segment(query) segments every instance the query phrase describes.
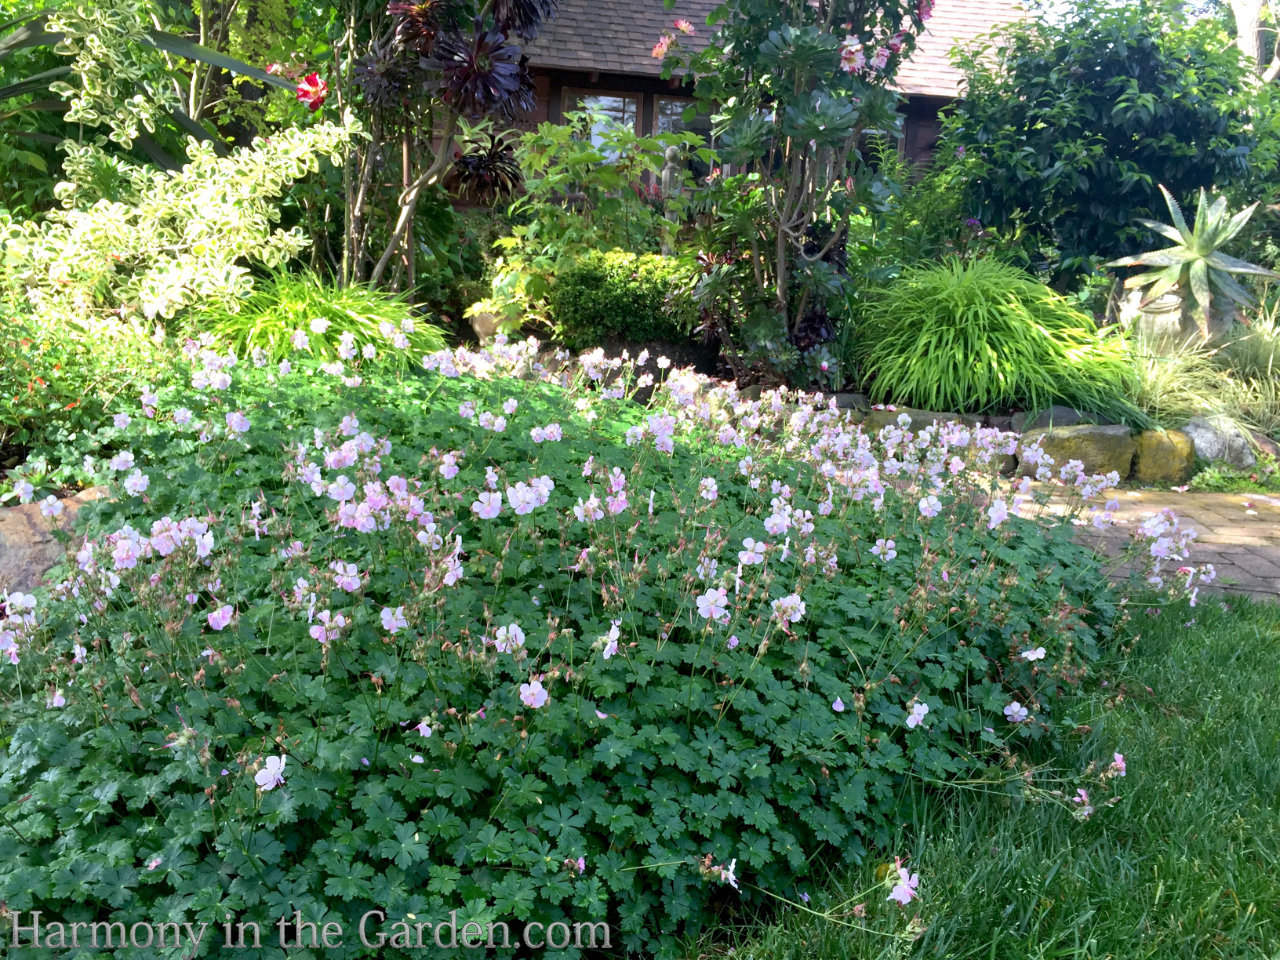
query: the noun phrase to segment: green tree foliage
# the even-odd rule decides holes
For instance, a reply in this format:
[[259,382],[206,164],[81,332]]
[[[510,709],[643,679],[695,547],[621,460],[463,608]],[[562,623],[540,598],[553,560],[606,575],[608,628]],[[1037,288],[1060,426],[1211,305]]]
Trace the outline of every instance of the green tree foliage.
[[1251,125],[1249,68],[1213,22],[1179,23],[1154,0],[1120,4],[1112,0],[1081,0],[1063,21],[1032,18],[956,57],[968,75],[968,94],[946,125],[945,142],[963,153],[969,168],[969,200],[973,214],[992,227],[1024,223],[1028,241],[1053,260],[1063,278],[1084,272],[1092,255],[1114,258],[1138,253],[1147,236],[1135,217],[1153,218],[1165,208],[1157,185],[1163,183],[1182,201],[1193,198],[1197,190],[1248,176],[1258,143]]
[[[844,239],[850,214],[869,199],[861,189],[871,181],[857,147],[866,130],[894,130],[900,123],[888,84],[932,12],[932,0],[893,0],[872,4],[817,0],[809,4],[771,0],[727,0],[710,17],[714,35],[707,49],[689,59],[668,52],[667,73],[686,66],[707,109],[711,109],[722,157],[746,175],[729,183],[725,216],[732,217],[742,194],[751,195],[746,203],[757,213],[743,242],[750,242],[752,267],[737,278],[776,313],[784,333],[793,334],[808,314]],[[659,56],[679,40],[668,34],[654,51]]]

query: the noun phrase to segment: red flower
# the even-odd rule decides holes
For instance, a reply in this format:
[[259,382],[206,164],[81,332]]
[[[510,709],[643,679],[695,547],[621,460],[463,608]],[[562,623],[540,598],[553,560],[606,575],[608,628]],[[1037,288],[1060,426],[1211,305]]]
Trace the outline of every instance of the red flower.
[[316,72],[305,76],[297,88],[297,99],[307,105],[312,112],[318,110],[328,96],[328,87],[327,82],[319,77]]

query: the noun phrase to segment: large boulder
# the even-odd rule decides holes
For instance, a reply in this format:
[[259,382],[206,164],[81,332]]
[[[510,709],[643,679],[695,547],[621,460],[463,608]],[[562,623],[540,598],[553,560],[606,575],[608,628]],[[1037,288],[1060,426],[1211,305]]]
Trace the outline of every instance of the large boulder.
[[866,412],[870,410],[870,404],[866,396],[860,393],[852,392],[842,392],[833,394],[839,409],[844,410],[852,410],[858,412]]
[[1249,436],[1239,428],[1224,420],[1195,418],[1181,429],[1192,439],[1196,457],[1206,461],[1222,461],[1238,469],[1250,469],[1256,465],[1256,457],[1251,447]]
[[[1058,470],[1069,461],[1077,460],[1083,463],[1085,471],[1090,474],[1104,474],[1115,471],[1122,480],[1128,477],[1135,455],[1136,445],[1128,427],[1116,425],[1074,425],[1027,432],[1022,436],[1019,448],[1038,442],[1042,450],[1054,460],[1054,477],[1059,476]],[[1019,464],[1019,474],[1033,476],[1038,468],[1024,462]]]
[[1133,479],[1140,484],[1165,486],[1182,484],[1189,480],[1194,471],[1195,450],[1191,439],[1185,432],[1174,430],[1147,430],[1136,437],[1136,453],[1133,468]]
[[106,488],[91,488],[61,502],[64,509],[57,519],[43,517],[37,503],[25,504],[0,510],[0,592],[29,592],[38,586],[47,572],[65,558],[65,550],[52,533],[55,527],[69,533],[75,514],[80,506],[103,495]]
[[1280,461],[1280,444],[1266,435],[1257,431],[1250,431],[1251,437],[1254,445],[1260,453]]
[[917,432],[936,423],[960,422],[971,428],[981,426],[983,421],[982,417],[976,415],[927,411],[903,407],[899,407],[893,410],[874,409],[869,412],[863,422],[863,430],[870,434],[878,434],[885,426],[896,425],[899,417],[905,414],[910,420],[910,430]]
[[1009,426],[1014,432],[1022,433],[1027,431],[1047,428],[1053,426],[1062,427],[1083,424],[1097,424],[1108,425],[1113,422],[1099,415],[1080,411],[1061,405],[1053,405],[1049,409],[1033,413],[1021,412],[1013,414]]

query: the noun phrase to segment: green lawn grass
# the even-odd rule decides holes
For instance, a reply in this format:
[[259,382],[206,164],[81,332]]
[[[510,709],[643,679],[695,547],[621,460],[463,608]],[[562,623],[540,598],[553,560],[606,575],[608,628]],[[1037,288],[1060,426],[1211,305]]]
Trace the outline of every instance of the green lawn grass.
[[[766,926],[743,924],[734,943],[709,941],[692,947],[689,955],[782,960],[786,958],[967,958],[1037,960],[1228,958],[1280,958],[1280,605],[1211,598],[1192,611],[1182,604],[1153,617],[1139,612],[1130,629],[1137,635],[1133,657],[1113,666],[1106,686],[1093,697],[1091,731],[1076,756],[1062,757],[1064,769],[1078,769],[1117,750],[1126,755],[1128,775],[1116,782],[1119,802],[1080,822],[1058,803],[1035,803],[976,791],[920,792],[912,827],[904,825],[897,852],[910,855],[910,868],[920,875],[919,899],[901,915],[876,880],[876,862],[811,891],[810,909],[826,913],[846,900],[845,919],[881,930],[871,933],[788,907]],[[885,936],[894,928],[900,934],[915,913],[925,931],[916,939]],[[868,919],[858,921],[847,911],[855,903],[867,903]]]

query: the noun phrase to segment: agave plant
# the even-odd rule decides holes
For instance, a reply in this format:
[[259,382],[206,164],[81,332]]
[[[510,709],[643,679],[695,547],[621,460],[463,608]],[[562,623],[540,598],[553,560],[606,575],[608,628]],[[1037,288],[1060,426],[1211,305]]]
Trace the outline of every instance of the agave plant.
[[1173,246],[1109,262],[1108,267],[1143,267],[1152,268],[1125,281],[1126,289],[1148,288],[1143,305],[1149,304],[1167,293],[1174,293],[1181,297],[1185,308],[1193,303],[1191,313],[1205,341],[1222,331],[1216,328],[1215,295],[1234,305],[1251,305],[1254,298],[1232,275],[1280,276],[1270,270],[1224,254],[1220,251],[1247,223],[1257,207],[1256,203],[1234,214],[1228,212],[1226,199],[1222,196],[1210,203],[1204,190],[1200,191],[1194,227],[1189,228],[1178,203],[1162,184],[1160,188],[1169,209],[1173,225],[1142,219],[1138,222],[1171,241]]

